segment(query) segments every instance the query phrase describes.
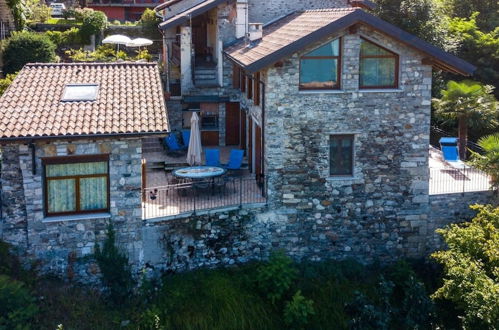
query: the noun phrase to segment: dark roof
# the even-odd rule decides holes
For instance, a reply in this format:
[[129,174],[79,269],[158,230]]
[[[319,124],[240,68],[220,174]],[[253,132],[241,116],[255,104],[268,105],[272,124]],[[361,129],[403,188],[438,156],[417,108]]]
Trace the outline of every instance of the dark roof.
[[166,29],[177,26],[187,21],[191,18],[195,17],[204,13],[208,11],[222,3],[227,2],[234,1],[236,0],[207,0],[186,10],[175,15],[159,24],[159,29]]
[[155,11],[159,11],[169,7],[177,3],[183,1],[181,0],[168,0],[170,1],[165,1],[165,2],[159,5],[154,8]]
[[[55,137],[131,135],[163,134],[168,131],[167,115],[158,66],[152,63],[121,62],[121,63],[45,63],[27,64],[19,73],[11,85],[0,98],[0,140]],[[98,85],[96,100],[83,101],[61,101],[67,85],[91,85]]]
[[298,11],[282,18],[264,27],[262,39],[249,46],[243,38],[239,39],[236,43],[227,47],[224,52],[232,60],[249,72],[255,72],[284,58],[304,48],[310,44],[328,36],[338,31],[360,23],[368,25],[385,34],[427,55],[426,63],[433,65],[439,69],[470,76],[476,69],[473,65],[430,44],[416,37],[385,21],[358,8],[336,8],[334,9],[325,9]]

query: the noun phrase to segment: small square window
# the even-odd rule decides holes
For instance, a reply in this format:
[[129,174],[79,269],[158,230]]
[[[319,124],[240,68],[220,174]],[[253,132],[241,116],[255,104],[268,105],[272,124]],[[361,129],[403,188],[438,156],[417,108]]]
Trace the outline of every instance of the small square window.
[[65,86],[63,95],[61,101],[95,101],[97,97],[98,89],[99,86],[96,84],[69,84]]
[[330,135],[330,176],[353,176],[353,169],[354,147],[354,135]]

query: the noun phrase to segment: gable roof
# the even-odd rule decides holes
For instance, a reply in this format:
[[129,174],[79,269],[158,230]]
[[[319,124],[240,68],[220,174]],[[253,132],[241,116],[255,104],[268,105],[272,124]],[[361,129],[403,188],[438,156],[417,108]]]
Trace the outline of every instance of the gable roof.
[[[158,67],[152,63],[139,63],[124,62],[120,63],[43,63],[27,64],[19,73],[16,78],[0,99],[0,140],[10,140],[55,137],[126,135],[165,134],[168,130],[167,115]],[[98,84],[97,97],[95,101],[61,101],[66,87],[72,84]]]
[[471,75],[476,69],[473,65],[430,44],[373,15],[369,14],[358,8],[335,8],[301,11],[295,12],[276,21],[264,27],[263,32],[263,38],[255,43],[248,46],[243,38],[239,39],[236,43],[227,47],[224,52],[228,57],[249,72],[255,72],[271,64],[304,48],[308,45],[341,30],[360,23],[370,26],[387,35],[428,56],[427,63],[431,64],[440,69],[465,75]]
[[234,1],[236,0],[205,0],[205,1],[190,8],[183,11],[164,21],[159,24],[159,29],[166,29],[177,26],[185,22],[186,22],[192,18],[202,14],[208,11],[222,3],[227,2]]

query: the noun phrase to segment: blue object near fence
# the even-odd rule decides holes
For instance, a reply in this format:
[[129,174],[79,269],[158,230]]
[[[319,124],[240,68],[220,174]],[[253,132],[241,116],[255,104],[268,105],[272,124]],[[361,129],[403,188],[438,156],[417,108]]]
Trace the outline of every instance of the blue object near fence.
[[173,151],[178,151],[186,149],[186,147],[182,145],[179,144],[176,136],[174,133],[170,133],[164,140],[168,148]]
[[205,165],[210,166],[220,166],[220,153],[219,149],[205,149]]
[[227,169],[233,170],[240,169],[241,167],[244,155],[244,150],[236,149],[232,149],[230,153],[230,156],[228,164],[224,167]]
[[445,160],[449,162],[454,162],[459,161],[458,140],[458,138],[452,137],[442,137],[439,141],[443,155],[444,159]]
[[182,130],[182,136],[183,142],[185,146],[189,146],[190,138],[190,130]]

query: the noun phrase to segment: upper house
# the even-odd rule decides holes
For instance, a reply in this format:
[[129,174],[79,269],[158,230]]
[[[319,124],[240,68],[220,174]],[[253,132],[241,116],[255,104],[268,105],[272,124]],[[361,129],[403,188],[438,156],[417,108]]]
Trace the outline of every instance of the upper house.
[[[191,112],[200,112],[203,145],[234,145],[245,150],[249,168],[260,182],[266,182],[268,202],[275,207],[289,207],[294,210],[310,210],[334,206],[339,218],[364,220],[372,219],[399,219],[393,225],[396,232],[417,230],[410,221],[423,221],[427,216],[428,196],[428,149],[429,143],[432,70],[441,70],[466,76],[473,74],[474,66],[368,13],[371,1],[282,1],[278,0],[218,1],[171,1],[156,8],[165,17],[160,26],[165,36],[165,72],[171,97],[168,102],[170,122],[174,130],[188,127]],[[217,126],[203,127],[203,118],[211,118],[213,112],[217,114]]]
[[[12,84],[0,98],[0,126],[2,213],[0,237],[38,259],[46,257],[53,263],[60,255],[64,260],[69,252],[77,249],[84,255],[92,252],[96,234],[105,229],[107,221],[111,220],[125,236],[130,235],[130,243],[137,234],[142,217],[141,198],[142,176],[142,137],[163,137],[169,131],[159,71],[156,64],[123,62],[119,63],[82,63],[28,64],[21,70]],[[126,246],[130,252],[135,251],[133,246]]]

